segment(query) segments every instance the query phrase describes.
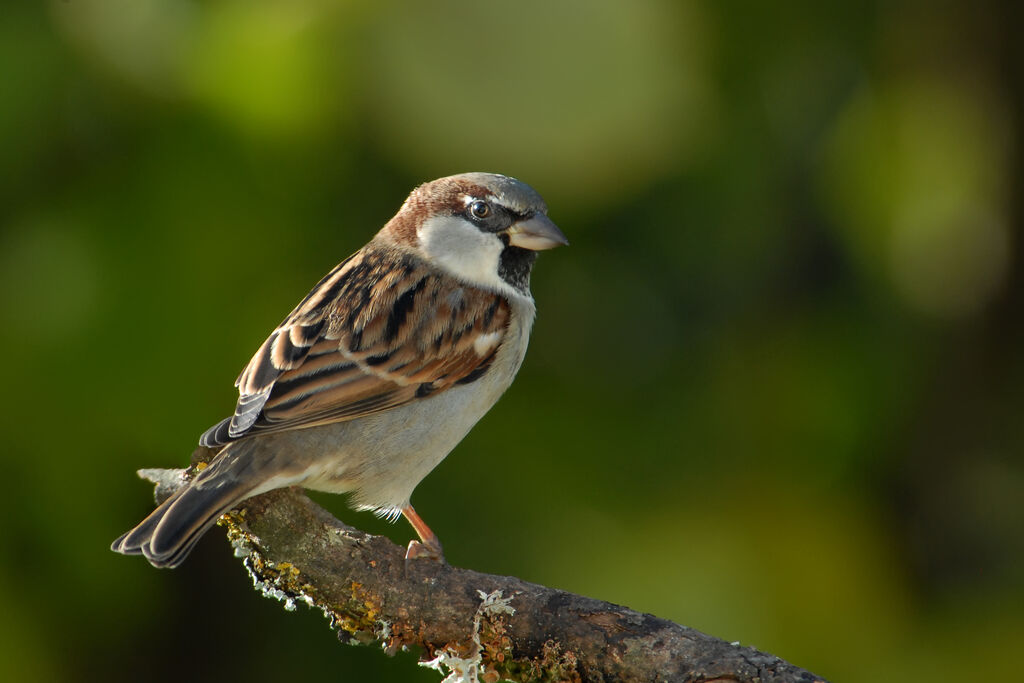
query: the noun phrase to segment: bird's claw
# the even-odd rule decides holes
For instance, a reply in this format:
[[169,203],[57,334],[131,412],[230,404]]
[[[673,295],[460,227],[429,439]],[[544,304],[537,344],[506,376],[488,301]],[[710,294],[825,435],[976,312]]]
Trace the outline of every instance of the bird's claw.
[[406,562],[413,559],[426,559],[435,561],[444,564],[446,563],[440,543],[435,541],[433,544],[425,544],[417,540],[411,540],[408,545],[405,557]]

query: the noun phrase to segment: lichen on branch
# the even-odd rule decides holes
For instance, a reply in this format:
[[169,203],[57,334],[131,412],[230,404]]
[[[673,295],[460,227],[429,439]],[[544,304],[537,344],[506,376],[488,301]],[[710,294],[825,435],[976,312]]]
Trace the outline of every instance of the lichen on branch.
[[[283,601],[287,610],[301,603],[323,612],[343,641],[361,644],[377,643],[388,653],[419,647],[423,664],[444,673],[444,683],[494,683],[498,681],[712,681],[810,683],[825,680],[767,653],[715,638],[684,626],[609,603],[507,577],[490,575],[427,560],[404,560],[404,550],[386,538],[366,534],[341,523],[297,489],[280,489],[247,500],[219,520],[261,594]],[[165,497],[189,480],[189,470],[142,470],[139,475],[157,484],[157,497]]]

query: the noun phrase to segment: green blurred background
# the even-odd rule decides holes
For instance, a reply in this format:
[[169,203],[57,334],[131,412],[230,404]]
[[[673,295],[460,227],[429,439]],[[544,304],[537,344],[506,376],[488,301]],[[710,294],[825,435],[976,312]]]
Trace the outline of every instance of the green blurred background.
[[[449,173],[483,169],[517,176],[540,190],[573,246],[542,255],[533,277],[539,315],[525,369],[503,401],[417,491],[413,502],[443,539],[451,563],[525,579],[624,604],[777,654],[834,680],[1013,680],[1024,629],[1024,297],[1023,270],[1024,19],[1010,3],[840,2],[391,2],[307,0],[59,0],[8,4],[0,28],[0,345],[6,361],[2,461],[7,487],[0,499],[0,678],[14,681],[304,679],[438,681],[408,653],[389,660],[378,649],[340,646],[319,614],[260,599],[220,533],[212,532],[182,569],[164,572],[108,551],[108,543],[151,509],[151,490],[132,474],[139,467],[184,465],[200,432],[232,410],[232,380],[264,336],[323,273],[370,238],[417,183]],[[341,497],[318,496],[344,520],[404,543],[413,532],[346,509]]]

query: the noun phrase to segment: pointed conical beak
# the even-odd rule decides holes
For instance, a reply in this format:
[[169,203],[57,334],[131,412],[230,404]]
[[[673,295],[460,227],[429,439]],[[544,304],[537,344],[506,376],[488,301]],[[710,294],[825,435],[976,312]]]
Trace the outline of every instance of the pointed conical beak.
[[536,214],[514,224],[504,232],[509,235],[509,241],[511,245],[534,251],[550,249],[555,247],[569,244],[568,240],[558,227],[544,214]]

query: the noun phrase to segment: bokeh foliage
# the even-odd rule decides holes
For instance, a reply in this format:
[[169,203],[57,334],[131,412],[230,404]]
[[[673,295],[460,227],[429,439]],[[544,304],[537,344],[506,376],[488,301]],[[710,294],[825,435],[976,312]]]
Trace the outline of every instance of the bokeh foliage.
[[[540,311],[527,364],[506,398],[416,492],[417,507],[444,539],[450,561],[616,601],[773,652],[838,681],[1013,679],[1021,667],[1012,657],[1024,635],[1024,349],[1021,262],[1024,53],[1017,35],[1023,19],[1010,3],[831,2],[567,1],[398,3],[361,0],[55,0],[7,6],[0,27],[0,341],[7,363],[2,458],[8,486],[0,501],[0,669],[5,680],[211,680],[338,677],[347,680],[438,680],[406,654],[393,661],[368,648],[340,647],[315,613],[290,614],[256,597],[216,531],[182,569],[167,573],[108,552],[107,545],[151,507],[135,468],[184,465],[198,434],[232,408],[231,380],[267,332],[326,270],[367,240],[418,182],[455,172],[487,169],[520,177],[541,191],[573,245],[540,258],[533,284]],[[347,521],[403,542],[412,531],[346,510],[340,498],[318,497]]]

